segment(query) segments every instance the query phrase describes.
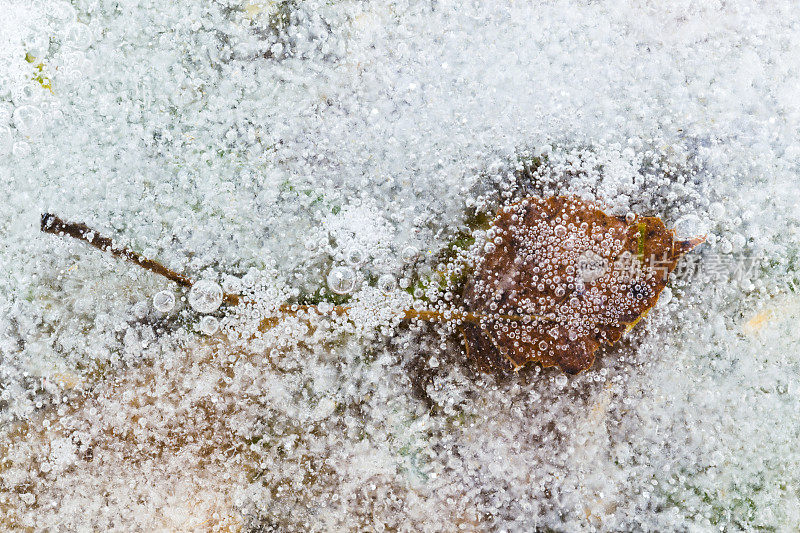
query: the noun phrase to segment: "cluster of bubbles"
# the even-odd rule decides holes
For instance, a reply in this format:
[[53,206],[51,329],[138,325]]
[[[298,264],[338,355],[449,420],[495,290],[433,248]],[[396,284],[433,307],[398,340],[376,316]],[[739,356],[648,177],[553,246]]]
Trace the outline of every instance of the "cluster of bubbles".
[[[59,2],[52,5],[49,10],[48,14],[52,21],[54,26],[59,29],[58,33],[61,39],[61,44],[71,49],[84,50],[90,46],[93,40],[92,32],[88,25],[77,20],[77,15],[74,7],[69,2]],[[44,56],[43,52],[38,52]]]
[[[219,330],[219,319],[207,313],[212,313],[220,307],[223,297],[223,289],[218,283],[208,279],[202,279],[193,284],[188,295],[188,303],[195,312],[205,314],[197,324],[197,330],[206,335],[212,335]],[[169,313],[175,307],[176,299],[174,292],[169,290],[164,290],[156,293],[152,299],[153,308],[162,313]],[[226,280],[226,285],[231,285],[230,281]]]
[[[31,148],[29,140],[38,138],[44,130],[46,121],[44,113],[39,106],[31,103],[24,103],[15,108],[0,120],[0,156],[12,154],[16,157],[23,158],[30,154]],[[9,127],[4,123],[13,123],[14,131]],[[17,134],[15,137],[14,130]]]
[[[364,266],[370,254],[360,246],[351,246],[343,255],[345,264],[332,267],[328,273],[326,279],[327,288],[336,295],[344,295],[353,293],[359,286],[360,276],[358,270]],[[382,293],[387,294],[395,290],[398,286],[398,280],[393,274],[383,273],[378,276],[375,285]],[[399,255],[402,262],[406,264],[413,264],[419,257],[419,250],[411,244],[401,249]],[[407,288],[408,284],[406,278],[401,278],[400,283],[401,288]]]
[[[496,222],[487,232],[483,251],[477,260],[475,276],[465,296],[470,309],[486,315],[481,327],[499,341],[500,350],[517,365],[531,359],[558,363],[576,370],[592,362],[590,357],[599,342],[615,342],[628,322],[644,311],[643,306],[655,293],[648,283],[649,272],[633,269],[639,262],[625,247],[630,247],[629,227],[637,218],[625,215],[624,220],[606,216],[593,205],[577,199],[552,199],[548,201],[531,198],[504,209]],[[581,338],[580,346],[573,344]]]
[[87,73],[85,52],[96,39],[92,29],[88,24],[78,20],[75,8],[68,2],[56,2],[48,5],[40,26],[23,29],[20,36],[20,45],[26,62],[19,73],[24,83],[9,84],[15,107],[8,106],[10,110],[0,109],[0,157],[12,154],[19,159],[31,155],[32,145],[54,121],[63,116],[59,107],[63,102],[64,96],[55,89],[54,80],[68,81],[72,78],[83,80]]

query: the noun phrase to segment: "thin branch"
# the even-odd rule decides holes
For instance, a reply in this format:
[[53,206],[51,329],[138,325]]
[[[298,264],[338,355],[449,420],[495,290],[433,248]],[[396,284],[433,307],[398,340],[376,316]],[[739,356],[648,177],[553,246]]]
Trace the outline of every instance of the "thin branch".
[[[131,262],[145,269],[162,276],[186,288],[190,288],[193,283],[190,279],[172,270],[158,262],[147,258],[136,252],[123,246],[118,246],[114,244],[112,239],[102,235],[85,224],[67,222],[55,215],[46,212],[41,218],[41,231],[61,236],[66,235],[85,242],[103,251]],[[237,305],[240,299],[238,295],[223,293],[223,300],[230,305]]]

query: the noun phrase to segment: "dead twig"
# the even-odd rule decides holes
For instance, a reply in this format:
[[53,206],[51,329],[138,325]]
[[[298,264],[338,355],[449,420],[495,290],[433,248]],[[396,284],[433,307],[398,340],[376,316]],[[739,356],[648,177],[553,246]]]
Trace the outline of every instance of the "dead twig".
[[[160,275],[186,288],[191,288],[193,281],[156,261],[145,257],[127,247],[116,245],[111,238],[102,235],[83,223],[66,222],[54,214],[46,213],[41,216],[41,231],[61,236],[66,235],[85,242],[101,250],[122,258],[152,272]],[[223,293],[223,300],[230,305],[237,305],[240,299],[238,295]]]

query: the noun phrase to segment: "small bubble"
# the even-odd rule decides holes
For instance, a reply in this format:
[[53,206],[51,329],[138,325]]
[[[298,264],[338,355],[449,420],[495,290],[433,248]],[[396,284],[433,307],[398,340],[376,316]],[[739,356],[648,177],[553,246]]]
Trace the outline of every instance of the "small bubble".
[[175,298],[174,294],[170,291],[164,290],[166,291],[161,291],[155,294],[153,298],[153,305],[156,310],[163,313],[167,313],[174,307],[175,303]]
[[734,233],[731,237],[731,241],[732,251],[739,251],[747,244],[746,238],[742,234],[738,233]]
[[76,50],[86,50],[91,45],[92,39],[92,35],[91,31],[87,25],[82,23],[72,23],[66,30],[64,38],[64,44],[69,47]]
[[568,383],[568,379],[566,375],[561,374],[555,378],[555,382],[557,386],[561,389],[562,389],[566,387]]
[[204,279],[193,284],[188,296],[189,305],[196,311],[200,313],[210,313],[216,311],[220,306],[222,302],[223,292],[219,284],[212,280]]
[[355,272],[350,268],[342,266],[337,266],[330,271],[326,279],[328,287],[336,294],[348,294],[354,289],[356,280]]
[[40,59],[46,57],[49,51],[50,45],[50,39],[48,34],[44,32],[29,32],[23,39],[23,44],[27,53],[29,55]]
[[213,316],[204,316],[199,323],[199,331],[206,335],[212,335],[218,331],[219,327],[219,322],[217,318]]
[[492,242],[487,242],[484,247],[484,251],[489,254],[493,253],[496,249],[496,245]]
[[48,12],[48,16],[53,19],[53,22],[59,25],[64,25],[72,23],[76,20],[77,16],[75,8],[67,1],[57,2],[49,6]]
[[658,300],[658,306],[661,307],[666,306],[671,300],[673,296],[672,290],[668,287],[665,287],[661,293]]
[[147,314],[147,307],[148,307],[146,302],[139,302],[133,306],[132,311],[133,316],[138,319],[143,319]]
[[13,112],[13,105],[7,102],[0,102],[0,125],[5,126],[9,125],[11,123]]
[[539,349],[542,351],[543,351],[547,350],[548,346],[547,342],[545,341],[540,341],[539,345]]
[[554,233],[556,237],[561,238],[565,237],[567,233],[567,228],[563,225],[558,224],[554,229]]
[[401,258],[404,262],[409,263],[416,260],[419,252],[415,247],[411,246],[407,246],[402,250],[401,254]]
[[223,291],[227,293],[233,294],[237,294],[241,292],[242,288],[242,282],[237,276],[227,275],[223,280],[222,285]]
[[377,281],[377,286],[379,290],[385,293],[391,292],[395,289],[396,285],[396,281],[394,276],[390,274],[381,275]]
[[356,266],[360,265],[364,262],[365,256],[363,249],[359,247],[352,247],[348,252],[346,258],[346,262],[352,266]]
[[625,215],[625,219],[626,223],[631,224],[635,221],[636,217],[636,216],[633,212],[629,212]]
[[12,152],[14,156],[20,158],[24,158],[30,155],[31,151],[31,147],[29,143],[24,141],[18,141],[13,144]]
[[681,217],[676,221],[674,226],[675,236],[680,239],[686,239],[694,237],[698,237],[706,234],[708,231],[707,224],[696,215],[692,214],[688,214]]
[[29,136],[37,136],[43,131],[44,127],[43,113],[38,107],[31,105],[23,105],[16,108],[13,115],[15,126],[22,135]]

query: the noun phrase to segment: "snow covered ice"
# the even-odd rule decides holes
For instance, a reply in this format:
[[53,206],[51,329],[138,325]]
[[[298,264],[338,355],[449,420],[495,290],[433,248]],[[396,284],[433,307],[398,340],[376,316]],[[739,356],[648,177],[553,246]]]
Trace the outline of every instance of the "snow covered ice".
[[[487,1],[25,0],[0,0],[0,437],[0,530],[488,531],[790,531],[800,529],[800,386],[800,271],[800,14],[791,2]],[[527,196],[576,195],[602,204],[615,216],[657,215],[684,237],[706,234],[706,242],[682,262],[658,304],[619,344],[601,350],[592,369],[573,376],[535,366],[503,379],[472,371],[454,328],[405,317],[458,299],[431,279],[464,275],[458,251],[446,262],[442,254],[471,235],[479,246],[496,246],[479,221],[507,202]],[[86,225],[198,282],[195,293],[80,242],[39,232],[39,219],[46,211]],[[224,305],[223,293],[241,297],[239,306]]]

